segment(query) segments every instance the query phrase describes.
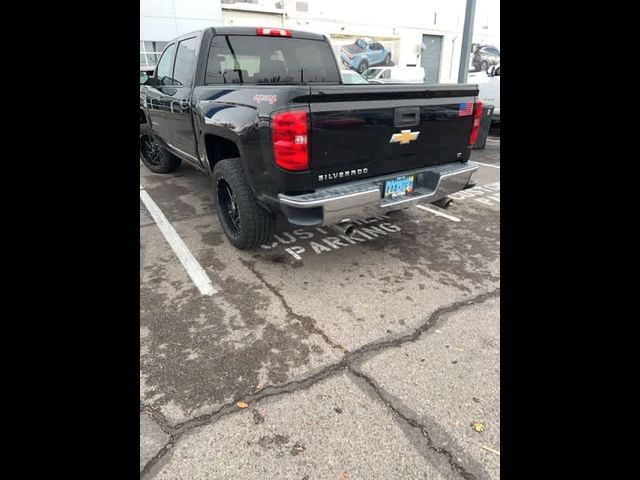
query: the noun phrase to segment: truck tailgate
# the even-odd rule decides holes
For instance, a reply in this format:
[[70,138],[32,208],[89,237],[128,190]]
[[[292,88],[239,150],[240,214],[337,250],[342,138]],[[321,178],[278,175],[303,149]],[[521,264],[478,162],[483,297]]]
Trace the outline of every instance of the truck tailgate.
[[467,160],[470,153],[468,142],[474,116],[469,110],[469,103],[473,104],[479,90],[476,85],[453,84],[449,85],[368,85],[310,86],[309,104],[311,119],[311,166],[315,187],[341,183],[429,166]]

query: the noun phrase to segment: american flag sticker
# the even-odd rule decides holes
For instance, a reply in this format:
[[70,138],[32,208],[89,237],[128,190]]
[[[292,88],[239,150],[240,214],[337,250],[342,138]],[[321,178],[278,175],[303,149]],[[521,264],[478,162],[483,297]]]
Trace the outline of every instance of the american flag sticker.
[[460,103],[459,106],[459,115],[460,117],[465,116],[469,116],[473,114],[473,104],[472,102],[469,102],[465,103]]

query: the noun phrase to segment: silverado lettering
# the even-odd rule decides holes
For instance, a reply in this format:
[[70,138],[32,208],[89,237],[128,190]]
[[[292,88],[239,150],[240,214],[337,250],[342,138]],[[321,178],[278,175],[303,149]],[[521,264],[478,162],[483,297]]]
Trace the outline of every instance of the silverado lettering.
[[369,169],[365,168],[361,169],[339,172],[318,175],[318,181],[321,181],[347,177],[366,174],[367,174]]

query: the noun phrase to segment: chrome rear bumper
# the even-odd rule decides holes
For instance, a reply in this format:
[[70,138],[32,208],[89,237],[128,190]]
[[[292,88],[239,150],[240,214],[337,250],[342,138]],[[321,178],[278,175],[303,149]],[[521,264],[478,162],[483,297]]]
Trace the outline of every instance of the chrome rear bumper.
[[[407,171],[319,189],[315,192],[301,195],[289,195],[279,194],[279,201],[283,212],[291,224],[304,226],[336,224],[344,221],[373,216],[385,212],[401,209],[422,202],[432,203],[450,194],[464,189],[478,165],[470,161],[465,163],[454,163]],[[385,181],[407,175],[416,175],[415,185],[413,193],[399,198],[389,199],[381,198]]]

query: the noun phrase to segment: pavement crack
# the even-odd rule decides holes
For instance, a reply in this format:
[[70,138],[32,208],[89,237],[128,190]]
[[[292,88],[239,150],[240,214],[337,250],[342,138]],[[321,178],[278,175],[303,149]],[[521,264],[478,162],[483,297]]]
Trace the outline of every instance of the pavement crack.
[[285,309],[287,314],[299,321],[306,330],[311,333],[315,333],[322,337],[326,343],[330,345],[332,348],[340,350],[344,353],[348,353],[348,350],[343,346],[333,341],[323,330],[319,328],[316,321],[312,317],[295,313],[284,297],[277,289],[267,282],[263,275],[255,269],[255,262],[245,260],[241,258],[240,260],[261,282],[265,287],[279,299]]
[[174,429],[161,412],[151,406],[143,404],[144,403],[140,402],[140,412],[146,414],[152,418],[155,423],[159,426],[164,433],[171,435]]
[[[170,451],[180,437],[198,428],[214,422],[224,417],[241,411],[236,404],[240,399],[252,406],[264,399],[307,389],[336,373],[342,371],[349,371],[358,376],[365,376],[354,368],[353,364],[362,360],[365,356],[370,355],[388,348],[400,347],[406,343],[416,341],[448,314],[483,302],[500,295],[500,289],[498,288],[469,299],[456,302],[436,310],[420,325],[411,333],[396,338],[365,345],[352,352],[347,351],[342,359],[338,362],[327,366],[307,377],[276,386],[267,386],[259,391],[239,399],[235,399],[214,411],[172,426],[167,422],[161,414],[151,407],[141,405],[141,410],[151,414],[165,432],[169,434],[170,438],[166,445],[151,459],[147,463],[141,473],[141,478],[151,472],[159,461]],[[431,446],[435,451],[447,455],[455,471],[467,480],[475,480],[474,476],[464,470],[465,469],[456,463],[450,453],[443,448]],[[421,428],[424,435],[428,437],[427,430],[415,421],[403,415],[382,397],[376,387],[376,391],[391,409],[403,417],[409,423],[414,422],[416,428]],[[243,261],[270,290],[272,289],[251,266],[250,262]],[[289,313],[290,310],[280,295],[274,292],[283,302]],[[368,383],[373,382],[369,379]]]
[[443,307],[439,308],[432,313],[426,321],[421,324],[414,330],[411,333],[390,339],[376,342],[365,345],[354,351],[349,356],[349,362],[350,364],[360,359],[366,355],[388,348],[399,347],[406,343],[416,341],[425,333],[438,324],[441,319],[450,314],[467,307],[482,303],[489,299],[500,295],[500,288],[498,288],[478,295],[470,299],[462,300]]
[[427,444],[427,448],[435,452],[440,455],[444,455],[452,469],[465,480],[476,480],[476,477],[465,469],[456,459],[452,453],[445,448],[436,446],[431,438],[427,428],[416,420],[406,415],[398,408],[394,406],[391,402],[382,392],[373,379],[350,365],[346,368],[351,374],[364,381],[367,385],[384,404],[406,423],[412,427],[418,429],[426,440]]
[[[174,427],[170,427],[170,439],[164,447],[151,459],[146,464],[141,473],[141,479],[145,475],[149,474],[156,465],[173,447],[178,439],[182,436],[198,428],[214,422],[228,415],[241,411],[235,403],[239,400],[234,400],[212,412],[175,425]],[[346,367],[346,357],[339,362],[328,366],[306,378],[289,382],[278,386],[268,386],[253,394],[243,397],[242,400],[252,406],[264,399],[288,393],[292,393],[306,389],[311,387],[320,381],[332,375],[339,370],[344,370]],[[152,478],[151,474],[148,478]]]
[[151,471],[156,465],[160,459],[164,457],[169,450],[172,449],[175,444],[181,435],[171,435],[169,439],[165,445],[157,452],[155,456],[148,461],[143,468],[140,473],[140,478],[142,479],[146,477],[150,478],[154,475],[150,475]]

